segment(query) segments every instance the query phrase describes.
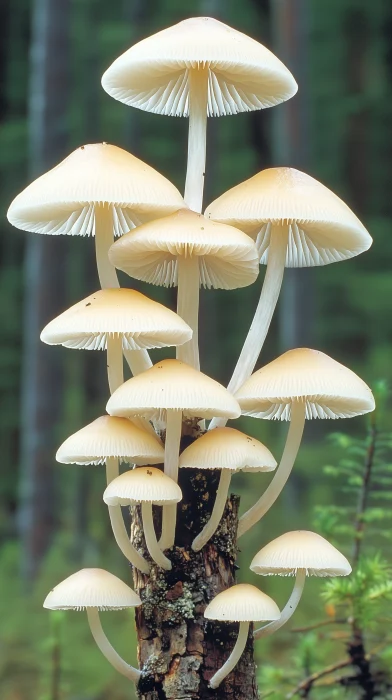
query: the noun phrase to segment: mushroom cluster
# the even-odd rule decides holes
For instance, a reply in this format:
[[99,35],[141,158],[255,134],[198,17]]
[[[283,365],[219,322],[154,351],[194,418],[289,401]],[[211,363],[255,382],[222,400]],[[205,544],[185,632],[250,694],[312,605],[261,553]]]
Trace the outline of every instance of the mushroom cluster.
[[[55,456],[60,464],[106,465],[106,487],[103,496],[116,542],[148,592],[148,581],[169,575],[179,556],[176,537],[177,509],[184,495],[178,483],[179,469],[201,474],[210,469],[221,473],[207,521],[192,536],[187,559],[207,563],[206,546],[213,543],[225,512],[231,479],[236,472],[276,472],[254,505],[239,518],[237,538],[243,535],[267,513],[283,489],[297,458],[306,419],[339,419],[362,415],[375,409],[372,391],[355,373],[317,349],[299,348],[290,350],[252,374],[264,343],[279,295],[285,267],[321,266],[354,257],[368,249],[372,238],[352,211],[333,193],[310,176],[288,167],[266,169],[221,195],[203,211],[207,118],[272,107],[292,97],[298,88],[292,75],[276,56],[258,42],[210,17],[188,19],[141,41],[117,58],[102,76],[103,89],[115,99],[142,110],[160,114],[189,117],[188,159],[184,197],[165,177],[123,149],[106,143],[81,146],[53,169],[39,177],[14,199],[8,211],[9,222],[23,230],[42,234],[94,236],[100,290],[61,313],[42,330],[41,339],[46,344],[106,352],[109,393],[105,414],[65,440]],[[249,568],[257,575],[296,576],[293,591],[281,614],[275,602],[252,584],[221,582],[205,590],[204,613],[206,628],[216,622],[239,623],[238,637],[224,665],[203,677],[215,690],[232,671],[251,641],[272,634],[289,620],[300,600],[306,576],[346,576],[352,571],[346,558],[318,534],[304,531],[286,533],[266,545],[256,554]],[[200,371],[199,344],[199,288],[234,290],[254,283],[261,263],[267,265],[259,303],[228,388]],[[85,610],[97,646],[116,670],[137,684],[143,672],[127,664],[112,647],[103,632],[98,611],[129,608],[149,603],[117,578],[100,569],[82,569],[55,587],[46,598],[44,608]],[[243,415],[291,422],[279,465],[264,443],[225,424]],[[132,289],[120,288],[115,268],[152,285],[178,286],[176,312]],[[147,350],[176,346],[176,357],[152,364]],[[139,538],[131,540],[121,510],[124,506],[139,515],[135,525]],[[124,382],[124,357],[133,376]],[[252,622],[267,622],[253,633]],[[128,463],[128,470],[120,473],[120,462]]]

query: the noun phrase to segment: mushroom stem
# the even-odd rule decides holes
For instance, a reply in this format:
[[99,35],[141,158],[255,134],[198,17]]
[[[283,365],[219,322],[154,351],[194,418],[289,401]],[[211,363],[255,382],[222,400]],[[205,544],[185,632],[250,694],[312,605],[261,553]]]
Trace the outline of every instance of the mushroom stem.
[[208,66],[200,66],[189,69],[188,75],[189,87],[189,123],[188,146],[188,158],[184,199],[189,208],[196,212],[201,213],[202,206],[205,172],[207,116],[209,70]]
[[293,401],[291,405],[291,421],[285,445],[280,464],[271,482],[266,490],[253,507],[247,511],[239,520],[237,539],[246,532],[266,514],[280,494],[289,477],[297,455],[300,446],[305,423],[306,411],[306,400],[300,401]]
[[110,392],[112,395],[124,381],[123,370],[122,337],[120,334],[114,335],[107,335],[107,366],[108,380]]
[[95,205],[95,249],[99,280],[102,289],[111,288],[119,288],[119,284],[115,267],[110,263],[108,255],[109,249],[114,242],[113,231],[113,221],[112,206],[108,204]]
[[164,555],[157,541],[156,535],[153,522],[152,507],[152,503],[142,503],[141,509],[144,534],[147,548],[152,558],[156,563],[157,565],[166,570],[170,570],[172,567],[170,560]]
[[[267,268],[257,308],[227,390],[234,394],[252,373],[263,346],[272,318],[279,295],[283,279],[289,235],[289,226],[272,226],[271,229]],[[214,418],[211,422],[209,428],[223,427],[228,419]]]
[[225,663],[212,677],[209,684],[211,688],[216,689],[224,679],[235,667],[243,653],[247,642],[249,631],[249,622],[240,622],[239,627],[239,632],[237,640],[233,649],[229,657]]
[[137,684],[140,678],[141,674],[139,670],[128,664],[122,659],[112,646],[104,633],[101,623],[98,608],[88,607],[86,608],[89,625],[94,639],[98,647],[109,662],[118,672]]
[[177,346],[176,353],[177,359],[186,363],[198,370],[200,369],[198,340],[199,291],[200,282],[199,279],[199,263],[198,256],[190,255],[185,256],[178,256],[177,260],[178,280],[177,307],[177,313],[191,328],[193,332],[191,340],[181,345]]
[[[178,483],[178,471],[179,455],[182,425],[182,411],[167,409],[165,450],[164,473]],[[177,505],[169,505],[162,508],[162,531],[159,545],[162,550],[171,548],[174,544],[177,512]]]
[[124,349],[123,352],[124,356],[133,376],[135,376],[150,368],[152,366],[152,362],[148,353],[146,350],[130,350]]
[[306,569],[297,569],[296,577],[292,593],[281,614],[279,619],[271,622],[264,626],[254,631],[254,639],[257,640],[272,634],[281,628],[291,617],[294,613],[300,601],[304,587],[306,576]]
[[106,474],[107,486],[112,481],[119,476],[119,461],[117,457],[106,457]]
[[147,575],[151,569],[148,563],[139,553],[131,543],[128,536],[124,522],[120,506],[112,506],[108,506],[109,515],[113,533],[118,546],[126,558],[138,569]]
[[201,531],[192,542],[192,549],[199,552],[215,533],[218,527],[223,514],[227,499],[231,478],[231,470],[227,469],[222,469],[221,472],[220,479],[212,512],[208,521]]

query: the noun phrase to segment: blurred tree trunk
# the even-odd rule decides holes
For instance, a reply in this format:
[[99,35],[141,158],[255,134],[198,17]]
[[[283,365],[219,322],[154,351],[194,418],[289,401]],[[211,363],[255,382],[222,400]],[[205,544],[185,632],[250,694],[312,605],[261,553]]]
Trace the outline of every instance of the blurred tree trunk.
[[[49,237],[28,233],[25,262],[25,291],[24,346],[22,399],[22,432],[19,523],[22,546],[22,564],[24,577],[30,581],[37,573],[41,562],[52,540],[56,523],[54,455],[56,444],[56,428],[61,414],[62,402],[62,369],[60,363],[60,354],[40,343],[39,336],[43,326],[60,311],[64,304],[64,275],[66,256],[66,240],[62,237]],[[67,142],[67,113],[69,78],[68,36],[70,5],[69,0],[34,0],[32,8],[32,28],[30,70],[30,99],[29,110],[30,132],[30,174],[32,179],[48,169],[65,156]]]
[[[275,166],[289,166],[306,171],[309,166],[309,145],[308,100],[309,92],[307,71],[308,53],[308,18],[311,7],[308,0],[271,0],[271,20],[274,51],[292,72],[300,87],[297,95],[273,110],[272,118],[274,126],[273,146],[273,160]],[[300,269],[286,269],[281,296],[278,307],[279,319],[279,338],[281,350],[313,344],[314,288],[312,268],[302,268]]]

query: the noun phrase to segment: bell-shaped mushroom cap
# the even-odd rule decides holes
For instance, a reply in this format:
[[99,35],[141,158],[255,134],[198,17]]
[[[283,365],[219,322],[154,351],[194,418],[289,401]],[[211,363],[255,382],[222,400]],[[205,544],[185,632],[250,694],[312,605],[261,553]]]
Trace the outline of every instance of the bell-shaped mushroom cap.
[[115,576],[105,570],[97,568],[85,568],[73,574],[60,583],[49,593],[44,602],[43,607],[54,610],[82,610],[86,608],[96,608],[100,610],[118,610],[141,605],[142,601],[138,595],[127,585]]
[[346,418],[367,413],[375,409],[374,398],[370,389],[355,373],[322,352],[305,348],[299,348],[288,351],[253,374],[235,394],[244,414],[265,419],[290,420],[292,401],[306,401],[306,418]]
[[133,377],[120,386],[111,396],[107,405],[107,410],[110,415],[125,416],[139,415],[153,417],[168,409],[181,411],[187,416],[206,418],[217,416],[228,418],[237,418],[240,414],[240,408],[236,400],[224,387],[214,380],[183,362],[172,359],[166,359],[156,364],[149,369]]
[[102,498],[106,504],[112,506],[125,506],[130,504],[147,503],[151,503],[157,505],[173,505],[179,502],[182,498],[182,493],[180,488],[177,483],[158,469],[153,467],[148,466],[134,469],[126,472],[115,478],[107,487]]
[[200,285],[210,288],[233,289],[248,286],[254,282],[259,272],[259,260],[256,247],[250,237],[233,227],[210,221],[202,215],[186,209],[182,209],[168,216],[143,225],[125,235],[111,247],[109,257],[112,264],[132,277],[154,284],[168,286],[177,285],[177,256],[197,256],[199,263]]
[[206,16],[188,19],[157,33],[136,44],[114,61],[102,77],[102,87],[115,99],[143,110],[173,116],[189,116],[189,70],[207,66],[209,70],[207,112],[209,116],[219,116],[260,109],[278,104],[290,98],[297,92],[298,86],[292,75],[279,59],[260,43],[215,19]]
[[101,416],[65,440],[58,450],[56,456],[57,461],[64,464],[95,465],[104,464],[107,458],[113,457],[141,465],[155,463],[161,463],[164,459],[164,449],[161,443],[150,433],[139,428],[128,419],[109,416]]
[[9,222],[21,230],[47,234],[94,235],[94,205],[108,205],[112,207],[114,230],[115,235],[121,235],[140,222],[170,213],[185,205],[182,197],[177,189],[161,174],[134,156],[119,147],[104,143],[86,145],[77,149],[55,167],[34,181],[14,199],[9,208],[7,215]]
[[270,542],[257,553],[251,562],[250,569],[255,573],[261,575],[279,575],[288,576],[295,575],[298,569],[305,569],[307,575],[320,577],[345,576],[351,573],[351,567],[347,559],[337,549],[321,536],[313,532],[307,531],[295,531],[286,533]]
[[353,257],[367,250],[372,245],[372,238],[356,216],[343,201],[326,187],[310,176],[293,168],[278,167],[261,171],[253,177],[229,190],[209,205],[205,213],[206,217],[238,227],[256,239],[260,254],[260,262],[266,264],[268,260],[271,226],[290,226],[286,258],[286,267],[298,267],[319,266]]
[[279,619],[280,615],[279,609],[275,602],[267,595],[254,586],[249,584],[237,584],[218,594],[208,605],[204,613],[204,617],[214,620],[238,622],[267,621]]
[[188,325],[174,312],[134,290],[122,288],[100,290],[74,305],[49,323],[43,330],[40,337],[42,341],[50,345],[60,344],[70,348],[93,350],[104,350],[107,346],[107,336],[122,336],[123,349],[136,350],[182,344],[190,340],[192,332]]
[[180,456],[179,466],[183,468],[212,469],[226,469],[234,471],[255,472],[267,472],[275,469],[277,464],[273,456],[266,446],[259,441],[233,428],[224,427],[214,429],[207,432],[185,449]]

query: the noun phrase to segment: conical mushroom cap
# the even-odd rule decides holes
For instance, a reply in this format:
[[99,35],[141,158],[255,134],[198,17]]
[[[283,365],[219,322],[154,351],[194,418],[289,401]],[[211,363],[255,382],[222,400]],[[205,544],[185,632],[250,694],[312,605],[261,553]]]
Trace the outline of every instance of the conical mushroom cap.
[[271,224],[284,227],[289,226],[289,238],[285,263],[287,267],[304,267],[324,265],[353,257],[367,250],[372,245],[372,238],[356,216],[343,201],[326,187],[310,176],[293,168],[279,167],[264,170],[220,196],[206,209],[205,216],[220,222],[235,226],[249,234],[256,240],[260,255],[260,262],[266,264],[268,259],[271,229]]
[[275,469],[277,464],[273,456],[266,446],[259,441],[233,428],[224,427],[211,430],[207,432],[185,449],[180,456],[179,466],[183,468],[212,469],[228,469],[233,471],[256,472],[263,471],[267,472]]
[[177,314],[133,289],[117,288],[115,289],[101,289],[68,309],[45,326],[40,336],[42,341],[50,345],[61,345],[71,348],[93,350],[104,350],[107,346],[107,336],[122,336],[123,349],[134,350],[179,345],[189,341],[192,336],[192,330]]
[[209,70],[207,112],[209,116],[220,116],[255,110],[276,105],[292,97],[297,91],[298,87],[292,75],[279,59],[262,45],[244,34],[211,17],[199,17],[188,19],[157,33],[136,44],[114,61],[102,77],[102,87],[115,99],[143,110],[173,116],[189,116],[189,70],[208,66]]
[[367,413],[375,409],[374,398],[370,389],[355,373],[322,352],[306,348],[297,348],[285,353],[253,374],[235,394],[244,414],[265,419],[290,420],[292,401],[306,401],[306,418],[346,418]]
[[112,264],[132,277],[154,284],[168,286],[177,285],[177,257],[197,256],[199,264],[200,285],[210,288],[233,289],[248,286],[254,282],[259,272],[257,249],[250,237],[233,227],[210,221],[203,216],[187,209],[182,209],[168,216],[143,225],[125,235],[110,248],[109,257]]
[[347,559],[332,545],[318,534],[308,531],[295,531],[286,533],[270,542],[257,553],[251,563],[250,568],[254,573],[262,575],[281,575],[286,576],[295,575],[298,569],[305,569],[307,575],[320,577],[339,576],[345,576],[351,573],[351,567]]
[[237,418],[240,414],[240,408],[234,397],[219,383],[197,370],[178,360],[166,359],[122,384],[112,395],[107,405],[107,410],[110,415],[125,416],[139,415],[152,417],[167,409],[182,411],[187,416],[210,418],[217,416],[228,418]]
[[270,621],[279,619],[280,615],[279,609],[275,602],[267,595],[254,586],[249,584],[237,584],[225,590],[217,595],[208,605],[204,613],[204,617],[213,620],[239,622]]
[[73,574],[60,583],[49,593],[44,602],[43,607],[54,610],[82,610],[86,608],[96,608],[100,610],[118,610],[141,605],[142,601],[138,595],[127,585],[115,576],[105,570],[97,568],[85,568]]
[[109,416],[101,416],[66,439],[57,451],[56,458],[59,463],[84,465],[93,464],[104,464],[107,458],[113,457],[141,465],[164,462],[164,449],[162,445],[153,435],[139,428],[128,419]]
[[115,236],[121,235],[141,222],[161,216],[185,206],[183,199],[177,189],[161,174],[126,151],[116,146],[104,143],[86,145],[77,149],[55,167],[34,181],[14,199],[9,208],[7,216],[11,224],[22,230],[46,234],[94,235],[94,209],[96,205],[110,206],[112,210],[114,231]]
[[103,495],[104,502],[108,505],[115,506],[119,505],[124,506],[132,504],[147,503],[151,503],[157,505],[172,505],[178,503],[182,498],[182,493],[180,488],[177,483],[158,469],[153,467],[148,466],[138,468],[125,472],[110,482]]

